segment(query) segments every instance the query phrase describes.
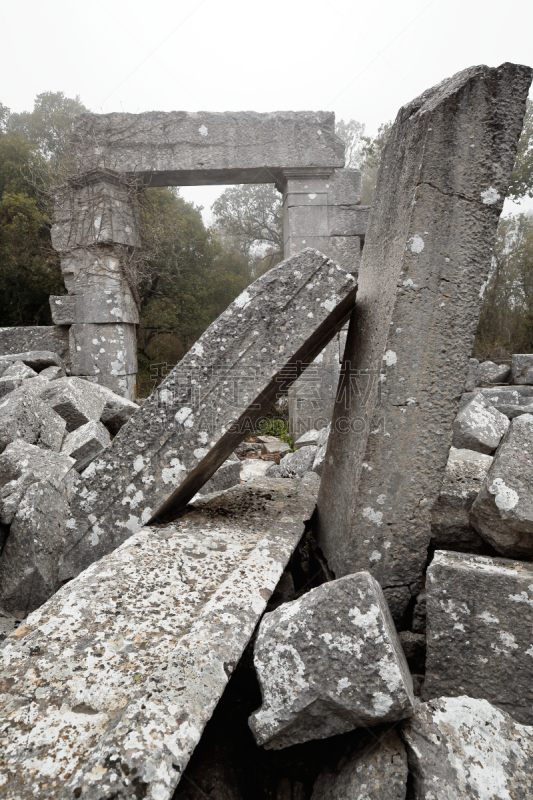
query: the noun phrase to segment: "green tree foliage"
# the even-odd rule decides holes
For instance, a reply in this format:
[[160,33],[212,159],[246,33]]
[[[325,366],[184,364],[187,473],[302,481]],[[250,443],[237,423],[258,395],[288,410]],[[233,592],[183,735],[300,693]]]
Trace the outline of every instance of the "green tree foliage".
[[522,133],[519,142],[518,150],[510,185],[508,193],[508,196],[514,200],[519,200],[525,196],[533,197],[533,100],[527,100],[526,111]]
[[45,92],[36,96],[33,112],[10,113],[5,124],[8,131],[22,133],[31,144],[35,145],[46,159],[57,161],[65,157],[68,144],[68,138],[73,120],[79,115],[89,110],[81,102],[79,96],[73,99],[66,97],[63,92]]
[[336,133],[346,146],[346,168],[360,169],[362,174],[362,205],[371,205],[379,167],[381,152],[389,136],[392,125],[391,121],[381,124],[375,137],[365,135],[365,125],[355,120],[345,121],[340,119],[336,124]]

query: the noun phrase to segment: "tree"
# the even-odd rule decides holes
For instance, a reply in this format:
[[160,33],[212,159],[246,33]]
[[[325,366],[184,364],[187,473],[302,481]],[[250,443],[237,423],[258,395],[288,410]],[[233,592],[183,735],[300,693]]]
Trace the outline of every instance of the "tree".
[[345,144],[346,150],[346,168],[360,168],[362,175],[362,205],[371,205],[380,161],[381,152],[390,134],[392,122],[383,123],[379,128],[375,137],[365,136],[365,125],[355,120],[345,121],[340,119],[336,124],[336,132]]
[[515,201],[527,196],[533,197],[533,101],[528,99],[527,102],[522,133],[519,142],[518,149],[509,189],[508,196]]
[[68,147],[68,140],[73,120],[80,114],[89,111],[81,102],[79,96],[75,98],[67,98],[63,92],[45,92],[36,96],[33,111],[8,114],[6,125],[7,130],[24,134],[28,141],[36,146],[47,160],[53,159],[57,161],[66,156]]

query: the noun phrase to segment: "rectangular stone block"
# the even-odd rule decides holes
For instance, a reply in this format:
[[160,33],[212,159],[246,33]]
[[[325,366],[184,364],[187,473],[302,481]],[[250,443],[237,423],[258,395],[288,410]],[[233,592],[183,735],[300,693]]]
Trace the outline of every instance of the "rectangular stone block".
[[330,236],[360,236],[364,238],[368,224],[368,220],[370,207],[366,206],[330,206],[328,209],[328,224]]
[[87,250],[80,248],[61,255],[61,268],[65,284],[69,295],[82,295],[88,293],[106,291],[128,293],[129,287],[125,278],[124,261],[124,253],[115,248],[103,246]]
[[[360,288],[348,338],[343,383],[350,404],[347,412],[344,400],[336,409],[321,483],[318,520],[319,543],[337,577],[368,569],[382,585],[396,620],[401,618],[412,596],[420,591],[430,537],[430,509],[437,498],[451,442],[451,428],[465,380],[481,304],[481,289],[490,268],[493,241],[514,162],[532,71],[528,68],[507,63],[498,68],[472,67],[437,85],[400,110],[382,155],[359,274]],[[370,380],[371,393],[361,391],[361,379]]]
[[168,527],[146,528],[66,586],[26,620],[1,645],[2,678],[0,747],[8,757],[3,765],[3,796],[8,800],[27,796],[29,784],[33,795],[53,800],[69,796],[129,800],[137,786],[145,797],[169,800],[274,590],[314,510],[318,478],[310,476],[301,481],[264,480],[262,484],[235,487],[224,496],[199,502],[181,519]]
[[47,383],[39,396],[65,421],[69,434],[89,422],[99,420],[106,403],[103,393],[99,391],[98,387],[77,377],[65,377]]
[[15,354],[30,351],[53,351],[67,362],[69,357],[68,328],[53,326],[5,327],[0,329],[0,356]]
[[293,235],[304,236],[326,237],[329,235],[328,218],[328,206],[310,205],[308,206],[295,206],[284,209],[284,233],[285,241]]
[[437,551],[427,573],[427,649],[426,676],[423,693],[425,700],[442,696],[484,698],[493,704],[503,708],[522,724],[533,725],[532,637],[533,623],[533,563],[450,552]]
[[[97,380],[135,374],[137,370],[137,352],[135,326],[131,324],[121,323],[114,324],[73,324],[69,330],[70,342],[71,374],[80,376],[91,375],[99,376]],[[110,384],[102,380],[105,386]]]
[[132,173],[153,185],[188,185],[244,183],[269,183],[282,179],[284,167],[314,169],[329,172],[344,165],[344,144],[335,134],[335,118],[333,112],[226,112],[222,113],[173,111],[165,112],[95,114],[82,114],[74,123],[71,144],[73,155],[80,171],[103,168],[121,173]]
[[139,318],[138,309],[130,289],[123,286],[122,291],[114,291],[107,289],[69,296],[50,296],[50,305],[54,324],[61,325],[80,323],[108,324],[120,322],[132,324],[139,324]]
[[322,179],[317,179],[309,176],[298,177],[292,169],[285,172],[287,177],[284,195],[284,205],[290,206],[297,205],[308,205],[313,204],[335,206],[361,204],[361,170],[347,169],[336,169],[333,174]]
[[56,251],[63,252],[78,248],[85,248],[97,245],[119,244],[129,247],[138,247],[140,243],[134,205],[135,188],[127,186],[111,173],[97,172],[84,175],[84,184],[73,185],[69,183],[57,190],[55,198],[55,222],[51,230],[52,245]]
[[76,543],[65,557],[63,574],[72,576],[114,548],[149,521],[179,510],[195,495],[250,432],[256,429],[260,419],[331,339],[353,309],[356,284],[354,278],[317,251],[307,250],[275,267],[249,286],[210,327],[116,436],[108,449],[84,472],[84,485],[73,499],[71,530],[76,533]]
[[347,271],[356,275],[360,264],[362,248],[362,241],[360,236],[334,236],[320,237],[308,236],[304,237],[292,236],[285,243],[284,251],[287,258],[308,247],[321,251]]

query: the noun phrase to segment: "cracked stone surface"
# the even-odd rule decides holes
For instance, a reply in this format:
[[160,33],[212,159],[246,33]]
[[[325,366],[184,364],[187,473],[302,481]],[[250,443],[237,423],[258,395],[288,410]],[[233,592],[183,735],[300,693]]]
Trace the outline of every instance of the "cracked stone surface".
[[65,420],[58,414],[39,396],[45,387],[49,387],[49,382],[44,378],[37,376],[26,381],[0,401],[0,453],[4,450],[7,445],[17,439],[23,439],[30,444],[34,444],[45,449],[59,451],[64,437],[66,425]]
[[96,800],[143,797],[159,800],[171,798],[190,756],[239,659],[315,507],[318,479],[313,475],[301,481],[265,480],[261,486],[241,486],[210,500],[197,502],[180,520],[166,527],[145,528],[65,586],[2,643],[0,754],[2,795],[5,800],[25,800],[29,784],[34,794],[52,799],[78,797]]
[[480,293],[490,267],[493,242],[513,166],[532,74],[530,68],[507,63],[497,68],[476,66],[454,75],[400,109],[382,156],[360,268],[357,306],[350,325],[345,354],[351,365],[343,380],[348,386],[349,410],[338,402],[324,466],[318,506],[319,544],[336,576],[368,569],[382,585],[395,619],[401,618],[411,598],[420,591],[430,537],[431,507],[437,499],[451,441],[451,429],[465,381],[482,301]]
[[428,571],[426,584],[427,638],[426,676],[423,697],[429,699],[443,695],[454,696],[462,694],[485,699],[502,708],[523,724],[533,725],[533,648],[531,634],[533,627],[533,564],[511,560],[450,552],[437,551]]
[[52,325],[50,326],[20,326],[0,328],[0,353],[4,356],[18,355],[31,351],[45,351],[55,353],[63,359],[68,360],[69,349],[68,342],[68,328]]
[[488,701],[462,697],[442,697],[417,706],[416,713],[403,724],[402,735],[406,744],[410,768],[414,776],[414,800],[463,800],[529,800],[533,781],[533,728],[516,723],[506,712],[493,707]]
[[412,714],[414,699],[411,675],[382,591],[369,573],[360,573],[318,586],[296,600],[282,605],[263,617],[254,648],[254,663],[261,689],[263,704],[248,720],[257,743],[271,749],[279,749],[314,739],[322,739],[362,727],[399,720]]
[[472,506],[471,517],[472,524],[479,534],[501,554],[512,557],[533,557],[533,458],[530,446],[533,440],[533,415],[525,414],[512,420],[509,429],[496,454],[481,489]]
[[61,575],[65,580],[115,548],[156,516],[173,512],[186,505],[229,456],[299,373],[303,364],[309,363],[344,322],[353,307],[356,286],[355,279],[316,250],[307,249],[280,264],[249,286],[204,333],[178,365],[121,429],[110,445],[84,472],[84,483],[72,503],[70,524],[77,542],[63,560]]
[[106,401],[98,386],[93,384],[78,377],[67,377],[52,381],[41,393],[41,398],[58,414],[66,421],[66,428],[69,433],[84,425],[92,420],[99,420],[105,406]]
[[492,453],[498,446],[509,426],[509,419],[481,395],[477,394],[471,401],[461,409],[453,423],[453,446],[458,449],[466,449],[478,451],[487,454]]
[[75,461],[75,469],[81,473],[111,442],[111,437],[106,427],[100,422],[96,420],[92,420],[73,431],[65,438],[61,452],[72,457]]

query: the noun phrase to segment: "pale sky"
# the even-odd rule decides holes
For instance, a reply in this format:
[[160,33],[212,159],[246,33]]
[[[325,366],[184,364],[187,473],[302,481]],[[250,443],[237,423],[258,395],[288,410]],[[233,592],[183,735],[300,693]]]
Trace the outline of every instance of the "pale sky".
[[[163,110],[216,111],[334,110],[338,118],[360,120],[372,134],[381,122],[394,118],[400,106],[451,74],[474,64],[500,65],[504,60],[533,65],[533,0],[381,0],[377,2],[345,0],[272,0],[254,3],[249,0],[114,0],[83,2],[68,0],[29,1],[3,4],[0,19],[2,34],[0,53],[0,101],[15,111],[30,110],[37,93],[62,90],[69,96],[77,95],[94,112]],[[221,188],[197,187],[181,190],[184,196],[208,207]]]

